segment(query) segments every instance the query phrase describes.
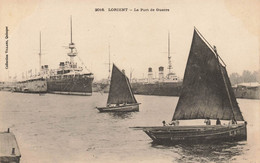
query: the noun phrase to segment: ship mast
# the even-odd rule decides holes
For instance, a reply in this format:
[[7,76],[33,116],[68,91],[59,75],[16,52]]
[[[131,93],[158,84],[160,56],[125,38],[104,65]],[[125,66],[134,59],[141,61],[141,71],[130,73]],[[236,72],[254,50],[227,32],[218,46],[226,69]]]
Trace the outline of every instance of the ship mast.
[[39,52],[39,72],[41,72],[41,54],[42,56],[41,49],[41,31],[40,33],[40,43],[39,41],[40,45],[39,49],[40,47]]
[[231,107],[232,113],[233,118],[236,120],[234,109],[234,108],[231,97],[227,84],[227,82],[224,75],[223,68],[221,66],[220,60],[222,61],[223,65],[223,67],[226,67],[226,65],[224,61],[222,59],[218,54],[216,46],[214,46],[212,47],[210,43],[209,45],[209,43],[198,30],[196,27],[194,27],[195,29],[198,33],[203,39],[209,48],[211,48],[211,51],[212,49],[214,53],[215,53],[218,64],[218,66],[221,72],[221,75],[223,79],[225,87],[225,89],[227,93],[229,101]]
[[221,63],[219,61],[220,56],[219,56],[217,51],[216,46],[213,46],[213,49],[216,55],[218,63],[219,68],[221,72],[222,77],[224,82],[226,92],[227,92],[228,97],[232,112],[232,115],[235,121],[236,121],[235,113],[234,112],[234,108],[231,97],[227,84],[227,82],[224,75],[223,68],[221,67]]
[[110,54],[110,42],[108,47],[109,49],[109,64],[108,62],[109,67],[109,71],[108,80],[110,80],[110,77],[111,67]]
[[67,54],[70,58],[70,63],[73,67],[74,63],[74,58],[77,54],[76,50],[75,45],[72,40],[72,17],[70,17],[70,21],[71,33],[71,41],[69,45],[70,52]]
[[168,32],[168,64],[169,74],[172,73],[172,66],[170,52],[170,32]]

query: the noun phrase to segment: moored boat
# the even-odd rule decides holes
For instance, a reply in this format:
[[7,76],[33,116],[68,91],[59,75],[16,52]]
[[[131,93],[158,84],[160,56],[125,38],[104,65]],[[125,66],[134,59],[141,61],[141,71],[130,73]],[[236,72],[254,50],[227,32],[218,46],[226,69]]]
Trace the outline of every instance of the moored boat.
[[106,107],[97,107],[97,109],[101,112],[124,112],[139,111],[139,104],[141,104],[137,102],[135,98],[130,85],[129,80],[124,73],[124,72],[121,71],[113,64],[112,74],[110,87],[109,92],[109,94]]
[[0,162],[3,163],[19,163],[21,158],[21,154],[19,148],[15,135],[11,132],[10,131],[9,127],[7,131],[8,132],[0,132]]
[[225,64],[218,54],[216,48],[211,46],[199,32],[195,27],[194,31],[192,43],[185,71],[182,90],[173,116],[172,121],[176,122],[180,120],[198,120],[202,119],[227,120],[232,122],[227,125],[209,125],[169,126],[138,127],[134,128],[142,129],[154,142],[170,144],[183,143],[187,142],[191,143],[235,141],[243,140],[247,140],[247,124],[243,117],[237,102],[228,77]]
[[25,80],[16,82],[15,85],[13,92],[14,90],[14,92],[31,93],[46,93],[47,91],[47,84],[46,79],[45,79],[42,77],[34,77],[36,78],[32,78]]
[[13,92],[30,93],[46,93],[47,91],[47,83],[45,73],[47,72],[45,72],[48,67],[47,65],[43,66],[41,64],[41,54],[42,56],[41,49],[41,31],[40,33],[40,37],[39,60],[39,71],[40,71],[38,75],[35,73],[34,77],[33,75],[32,77],[32,70],[28,71],[31,73],[31,75],[28,79],[26,74],[26,78],[25,80],[23,75],[23,80],[22,80],[15,82],[14,81],[14,85]]

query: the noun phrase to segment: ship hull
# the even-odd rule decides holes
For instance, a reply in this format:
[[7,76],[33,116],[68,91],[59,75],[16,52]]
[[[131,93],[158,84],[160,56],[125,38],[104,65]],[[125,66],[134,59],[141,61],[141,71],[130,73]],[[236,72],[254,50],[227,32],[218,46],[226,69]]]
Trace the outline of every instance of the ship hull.
[[64,78],[60,77],[59,79],[53,79],[51,78],[47,80],[48,92],[51,93],[69,95],[81,95],[88,96],[92,95],[92,87],[93,77],[81,77],[75,78],[77,77],[69,78]]
[[240,87],[238,88],[234,88],[234,91],[236,98],[254,99],[260,99],[260,89],[259,89],[260,87],[249,88],[245,87]]
[[247,130],[245,122],[244,124],[239,124],[228,126],[217,125],[207,126],[174,126],[152,127],[144,127],[142,128],[145,133],[156,143],[163,144],[171,144],[190,143],[194,144],[201,143],[210,143],[227,142],[238,141],[247,140]]
[[135,104],[131,104],[129,106],[129,104],[124,106],[108,107],[97,107],[97,109],[101,112],[130,112],[139,111],[139,103]]
[[148,95],[168,96],[179,96],[181,91],[182,83],[183,82],[178,82],[174,83],[149,83],[151,84],[144,83],[146,84],[140,83],[133,83],[131,84],[133,91],[135,94]]
[[29,80],[21,82],[17,82],[15,87],[14,88],[14,92],[31,93],[46,93],[47,91],[47,83],[45,79],[32,79],[34,80]]
[[99,83],[93,83],[92,88],[93,92],[98,92],[109,93],[110,85],[110,84],[105,83],[107,84]]

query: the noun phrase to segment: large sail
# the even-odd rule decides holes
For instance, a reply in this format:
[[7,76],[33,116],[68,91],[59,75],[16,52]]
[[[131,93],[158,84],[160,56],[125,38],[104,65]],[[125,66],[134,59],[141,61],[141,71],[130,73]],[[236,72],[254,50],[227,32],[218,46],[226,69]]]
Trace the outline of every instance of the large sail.
[[112,104],[129,103],[137,103],[132,90],[128,79],[124,73],[123,73],[113,64],[112,74],[110,87],[109,94],[107,102],[108,104]]
[[206,42],[196,29],[194,29],[193,39],[186,67],[181,94],[172,119],[202,119],[207,118],[215,119],[219,118],[223,120],[229,120],[234,117],[237,121],[242,121],[243,117],[241,113],[233,91],[225,68],[219,61],[218,56]]

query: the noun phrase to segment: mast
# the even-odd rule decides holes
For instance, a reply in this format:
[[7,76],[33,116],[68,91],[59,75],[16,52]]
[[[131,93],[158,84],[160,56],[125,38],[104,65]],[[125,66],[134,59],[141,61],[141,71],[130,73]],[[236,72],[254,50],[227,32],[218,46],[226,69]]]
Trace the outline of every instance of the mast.
[[221,66],[222,66],[220,62],[220,59],[225,67],[226,67],[226,65],[224,61],[222,59],[218,54],[217,51],[216,46],[214,46],[212,47],[211,45],[203,36],[198,30],[195,26],[194,28],[204,40],[208,46],[212,49],[216,56],[218,63],[219,68],[221,72],[221,75],[223,79],[225,87],[225,89],[227,93],[229,102],[231,107],[233,117],[236,121],[236,119],[234,111],[234,107],[232,102],[230,93],[228,89],[227,82],[225,78],[223,70]]
[[128,79],[124,73],[125,78],[129,91],[131,95],[132,100],[134,100],[134,103],[138,103],[137,102],[132,91],[132,89]]
[[170,32],[168,32],[168,64],[169,74],[172,73],[172,66],[170,52]]
[[40,45],[39,49],[40,47],[39,52],[39,73],[41,70],[41,54],[42,56],[41,49],[41,31],[40,34]]
[[[216,53],[214,47],[211,46],[211,45],[204,37],[194,25],[194,28],[196,31],[203,39],[210,49],[212,49],[214,53]],[[226,68],[226,65],[222,58],[217,54],[216,54],[221,61]]]
[[109,71],[108,80],[110,80],[111,67],[110,54],[110,42],[108,47],[109,49],[109,64],[108,62],[109,66]]
[[72,40],[72,16],[70,17],[70,21],[71,33],[71,45],[73,43]]
[[70,52],[67,54],[70,58],[70,63],[73,68],[74,62],[74,57],[78,55],[77,54],[76,50],[75,45],[72,40],[72,15],[70,18],[70,28],[71,32],[70,30],[71,33],[70,38],[70,42],[69,46]]
[[221,73],[221,75],[223,79],[225,87],[225,89],[227,93],[229,101],[232,111],[233,117],[235,120],[236,121],[235,115],[234,112],[233,102],[232,104],[230,93],[228,89],[227,82],[224,75],[223,70],[219,61],[219,56],[217,52],[216,46],[213,46],[214,51],[216,54],[217,59],[218,63]]
[[132,76],[134,69],[131,68],[130,71],[130,84],[132,81]]

